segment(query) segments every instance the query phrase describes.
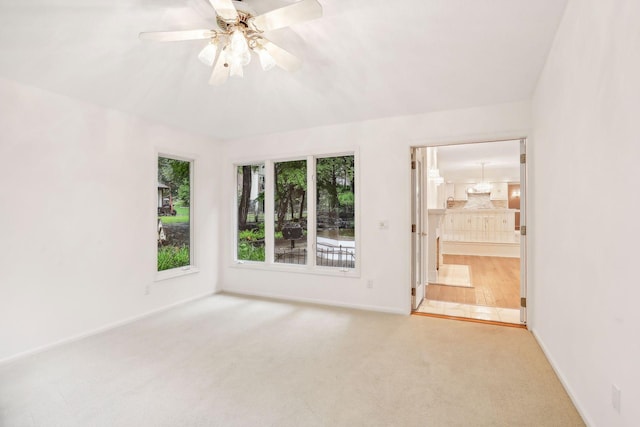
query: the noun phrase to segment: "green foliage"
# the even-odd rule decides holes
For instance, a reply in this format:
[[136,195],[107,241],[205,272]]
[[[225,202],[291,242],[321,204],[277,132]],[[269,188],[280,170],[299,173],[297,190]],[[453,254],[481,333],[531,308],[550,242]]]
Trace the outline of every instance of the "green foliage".
[[190,162],[182,160],[173,159],[164,157],[158,157],[158,179],[162,181],[166,181],[165,184],[169,185],[169,182],[182,183],[189,183],[190,167]]
[[280,230],[287,219],[292,219],[296,218],[301,219],[304,217],[306,205],[307,175],[307,168],[306,161],[302,160],[297,161],[281,162],[274,164],[275,182],[275,193],[274,197],[276,212],[276,229]]
[[160,217],[162,221],[163,224],[185,223],[189,223],[189,216],[175,215],[177,216],[166,216]]
[[317,183],[324,185],[334,183],[336,178],[341,181],[341,185],[346,186],[352,186],[354,178],[354,156],[342,156],[338,157],[318,158],[316,164]]
[[189,247],[184,245],[180,247],[168,246],[158,247],[157,261],[158,265],[157,266],[158,271],[162,271],[175,268],[186,266],[190,264],[190,260]]
[[264,228],[264,224],[260,224],[258,229],[247,230],[239,231],[238,236],[238,251],[237,255],[239,260],[264,261],[265,259],[264,236],[265,238]]
[[255,246],[250,243],[244,242],[238,242],[238,260],[263,261],[265,260],[265,250],[264,246]]
[[348,206],[353,206],[354,202],[353,194],[354,190],[354,156],[341,156],[339,157],[333,157],[317,159],[316,168],[318,195],[317,205],[319,210],[324,211],[332,211],[337,208],[339,209]]
[[264,231],[264,227],[263,225],[262,230],[248,230],[240,231],[238,235],[239,240],[242,241],[255,241],[259,240],[264,239],[265,235]]
[[190,185],[187,183],[182,183],[178,188],[178,197],[185,206],[189,206],[190,200]]
[[338,200],[340,205],[343,206],[354,206],[355,196],[354,198],[354,193],[350,191],[341,191],[338,195]]
[[186,161],[162,157],[158,157],[158,181],[170,187],[170,191],[173,198],[180,198],[185,206],[189,206],[190,196],[190,162]]
[[307,184],[306,167],[306,161],[302,160],[298,161],[280,162],[275,164],[275,170],[277,178],[277,187],[284,189],[293,188],[298,188],[306,191]]
[[190,212],[190,208],[188,207],[180,206],[180,205],[176,203],[176,204],[174,207],[177,213],[177,216],[184,216],[189,217]]
[[159,217],[163,224],[185,223],[189,223],[190,219],[190,207],[182,207],[175,204],[174,208],[176,211],[176,216],[163,216]]

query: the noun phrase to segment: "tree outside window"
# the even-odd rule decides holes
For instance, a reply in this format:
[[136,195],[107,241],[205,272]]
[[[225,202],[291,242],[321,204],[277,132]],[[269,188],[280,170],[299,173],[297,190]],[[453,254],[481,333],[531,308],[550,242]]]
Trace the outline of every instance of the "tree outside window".
[[[356,184],[354,155],[341,155],[277,162],[272,162],[272,191],[265,192],[265,163],[259,163],[235,166],[236,178],[236,260],[241,261],[254,261],[266,263],[306,265],[310,267],[335,268],[345,271],[356,268],[356,205],[355,190]],[[315,242],[313,258],[308,256],[308,205],[315,208],[314,222],[310,225]],[[269,224],[265,224],[265,194],[270,194],[273,212]],[[273,257],[267,261],[265,251],[265,225],[269,236],[273,235],[273,241],[267,251]],[[313,172],[315,176],[314,191],[309,190],[307,184]]]
[[274,214],[275,218],[274,231],[274,238],[275,242],[274,255],[276,263],[301,264],[306,264],[307,256],[306,244],[307,240],[307,167],[306,160],[296,160],[298,161],[278,162],[274,164]]
[[237,259],[251,261],[265,261],[264,188],[264,164],[238,166],[236,170],[237,178]]
[[355,184],[354,155],[347,156],[320,158],[316,159],[316,265],[346,268],[355,268]]

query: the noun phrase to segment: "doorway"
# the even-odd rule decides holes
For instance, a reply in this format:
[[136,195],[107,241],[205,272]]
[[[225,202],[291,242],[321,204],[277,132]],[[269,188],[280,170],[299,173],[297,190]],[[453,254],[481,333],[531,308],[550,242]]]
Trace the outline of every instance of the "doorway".
[[468,319],[517,325],[526,325],[526,211],[525,207],[526,171],[526,139],[444,145],[412,148],[412,281],[411,288],[413,313],[420,314]]

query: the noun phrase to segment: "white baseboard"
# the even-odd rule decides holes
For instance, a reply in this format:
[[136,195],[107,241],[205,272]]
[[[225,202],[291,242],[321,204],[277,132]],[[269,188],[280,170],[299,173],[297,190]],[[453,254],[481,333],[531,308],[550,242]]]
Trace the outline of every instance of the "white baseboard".
[[496,243],[474,242],[452,241],[443,241],[441,244],[441,253],[444,255],[459,255],[482,256],[506,257],[513,258],[520,258],[520,243]]
[[557,364],[551,355],[543,341],[534,329],[529,328],[529,329],[536,340],[564,388],[585,423],[589,427],[591,427],[596,425],[587,415],[572,389],[564,376],[557,366]]
[[367,305],[345,303],[328,300],[294,297],[270,293],[252,292],[250,291],[222,289],[222,293],[230,295],[249,296],[272,299],[298,302],[319,305],[355,309],[359,310],[380,312],[394,314],[407,315],[411,314],[405,310],[397,308]]
[[38,353],[69,343],[76,341],[114,329],[131,323],[161,312],[166,311],[175,307],[210,296],[216,293],[209,291],[209,292],[178,301],[162,307],[134,316],[115,322],[106,325],[89,331],[66,338],[29,350],[21,352],[11,356],[0,359],[0,365],[4,364]]

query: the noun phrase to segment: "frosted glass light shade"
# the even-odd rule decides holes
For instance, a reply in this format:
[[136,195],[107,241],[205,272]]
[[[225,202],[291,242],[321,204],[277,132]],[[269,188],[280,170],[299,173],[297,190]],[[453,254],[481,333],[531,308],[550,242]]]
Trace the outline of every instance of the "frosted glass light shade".
[[228,61],[230,69],[230,76],[244,77],[243,76],[243,66],[241,63],[234,61]]
[[232,62],[237,62],[244,66],[249,64],[251,57],[250,52],[247,41],[243,32],[239,30],[236,30],[232,32],[229,43],[230,55],[233,59]]
[[275,60],[272,56],[266,49],[262,48],[257,48],[256,51],[258,54],[263,71],[267,71],[271,69],[276,65],[276,61]]
[[202,49],[198,55],[198,59],[206,65],[211,67],[214,63],[217,51],[217,42],[215,41],[208,44]]

